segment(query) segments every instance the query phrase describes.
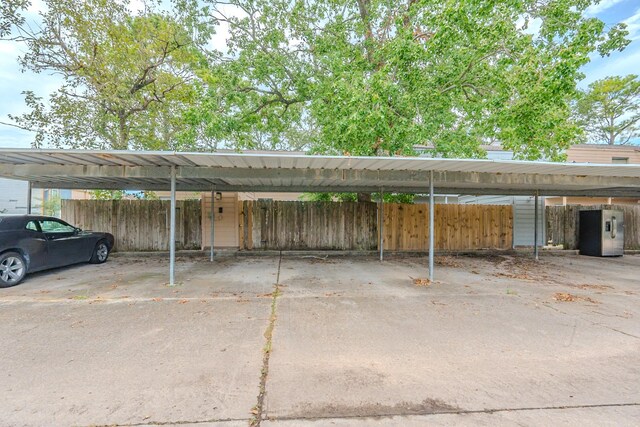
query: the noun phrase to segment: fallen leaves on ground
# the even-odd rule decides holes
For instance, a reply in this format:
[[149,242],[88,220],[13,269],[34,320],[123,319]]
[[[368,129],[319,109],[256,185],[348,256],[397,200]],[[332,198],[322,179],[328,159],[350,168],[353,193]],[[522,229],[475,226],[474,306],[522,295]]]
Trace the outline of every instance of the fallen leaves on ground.
[[273,293],[266,293],[264,294],[258,294],[257,297],[260,298],[271,298],[273,297]]
[[604,290],[609,289],[613,289],[613,287],[608,285],[601,285],[581,284],[577,285],[571,284],[570,287],[576,288],[584,290],[589,289]]
[[462,264],[454,259],[453,257],[449,256],[444,256],[440,257],[436,257],[435,262],[436,265],[441,266],[452,267],[457,268],[462,266]]
[[589,302],[595,304],[599,304],[599,302],[589,297],[580,296],[569,293],[564,293],[560,292],[554,294],[553,299],[557,301],[564,302],[573,302],[582,301]]
[[494,274],[494,276],[499,277],[504,277],[513,279],[530,280],[535,280],[534,278],[529,275],[525,273],[507,273],[499,272]]
[[568,293],[555,293],[553,297],[556,301],[570,302],[574,302],[578,300],[578,296]]
[[414,285],[417,286],[429,286],[431,283],[432,282],[428,279],[424,278],[411,278]]

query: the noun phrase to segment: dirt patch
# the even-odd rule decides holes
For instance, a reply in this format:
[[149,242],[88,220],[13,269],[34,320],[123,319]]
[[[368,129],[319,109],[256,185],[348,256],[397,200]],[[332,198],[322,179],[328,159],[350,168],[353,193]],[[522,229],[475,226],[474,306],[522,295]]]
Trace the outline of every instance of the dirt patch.
[[313,419],[351,417],[369,417],[392,416],[417,415],[424,415],[442,413],[447,413],[460,411],[460,408],[446,403],[438,399],[426,399],[419,403],[402,402],[392,405],[377,403],[363,403],[356,405],[332,404],[328,404],[321,406],[315,406],[312,403],[300,405],[296,409],[296,414],[292,415],[291,418]]
[[580,296],[569,293],[554,293],[553,299],[560,302],[575,302],[582,301],[589,302],[595,304],[599,304],[599,302],[589,297]]
[[500,272],[492,274],[496,277],[502,277],[514,279],[525,280],[537,280],[529,274],[523,273],[522,273]]
[[509,259],[511,255],[499,254],[495,253],[477,252],[466,252],[461,255],[467,258],[484,260],[493,264],[499,264]]
[[540,282],[547,282],[551,283],[555,282],[555,278],[548,273],[548,263],[540,260],[537,261],[531,258],[518,256],[504,256],[502,262],[495,266],[503,271],[494,272],[492,276],[520,280]]
[[611,286],[607,285],[601,285],[581,284],[569,284],[568,286],[570,287],[579,289],[584,290],[590,289],[597,290],[602,290],[615,289]]
[[439,266],[458,268],[462,267],[462,264],[454,258],[450,256],[443,256],[441,257],[435,257],[435,264]]

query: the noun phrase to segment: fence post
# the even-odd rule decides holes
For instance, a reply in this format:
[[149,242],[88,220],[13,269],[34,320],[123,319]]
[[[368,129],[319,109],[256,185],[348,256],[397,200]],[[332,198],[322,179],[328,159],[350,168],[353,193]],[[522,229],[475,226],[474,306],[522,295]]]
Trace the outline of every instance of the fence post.
[[433,173],[433,169],[430,172],[429,187],[430,185],[429,198],[429,282],[434,280],[434,215],[434,190]]
[[176,210],[176,167],[171,165],[171,190],[170,235],[170,274],[169,286],[174,286],[175,282],[175,244]]
[[214,225],[215,217],[214,208],[215,192],[215,188],[213,188],[211,192],[211,199],[210,230],[210,261],[213,262],[214,258]]
[[380,192],[380,199],[379,222],[379,249],[380,253],[379,257],[381,262],[383,261],[384,243],[384,234],[383,236],[384,228],[384,191],[381,187]]
[[534,250],[535,260],[537,261],[539,260],[538,245],[538,227],[539,229],[538,222],[539,216],[538,212],[539,208],[539,193],[536,189],[534,200]]

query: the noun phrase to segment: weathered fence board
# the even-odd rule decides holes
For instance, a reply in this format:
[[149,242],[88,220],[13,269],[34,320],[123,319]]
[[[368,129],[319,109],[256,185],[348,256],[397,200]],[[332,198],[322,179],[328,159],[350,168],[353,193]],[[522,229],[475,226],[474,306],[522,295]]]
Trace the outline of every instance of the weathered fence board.
[[557,245],[563,245],[565,249],[579,249],[579,211],[584,210],[609,209],[620,210],[624,212],[624,249],[640,249],[640,206],[628,205],[568,205],[566,206],[550,206],[546,208],[546,234],[550,244]]
[[[169,240],[170,202],[158,200],[63,200],[61,210],[62,219],[82,229],[108,232],[113,234],[115,238],[115,250],[122,251],[152,251],[169,250]],[[201,205],[199,200],[177,201],[176,210],[176,249],[201,249]]]
[[291,250],[308,249],[362,250],[372,250],[377,248],[377,212],[376,205],[371,203],[341,202],[343,203],[257,200],[257,201],[243,201],[240,222],[240,233],[243,249],[287,249]]
[[[436,204],[434,215],[434,225],[435,229],[434,244],[436,249],[457,250],[491,248],[507,249],[512,247],[513,231],[513,211],[511,205],[476,205]],[[403,204],[385,204],[383,233],[385,250],[398,251],[428,251],[429,234],[428,229],[429,205],[419,204],[411,205]]]
[[[348,249],[373,250],[378,248],[378,206],[372,203],[332,202],[283,202],[267,200],[242,202],[240,224],[241,248],[248,249]],[[437,249],[461,250],[468,249],[495,248],[507,249],[512,247],[513,213],[511,205],[436,205],[435,218],[435,245]],[[428,206],[423,204],[385,204],[383,231],[385,249],[393,251],[428,251]]]

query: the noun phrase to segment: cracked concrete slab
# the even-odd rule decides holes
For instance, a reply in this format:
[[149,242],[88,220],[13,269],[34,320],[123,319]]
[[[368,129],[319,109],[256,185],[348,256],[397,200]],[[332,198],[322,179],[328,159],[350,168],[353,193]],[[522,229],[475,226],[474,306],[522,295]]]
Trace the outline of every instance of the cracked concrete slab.
[[[530,425],[635,425],[640,413],[640,364],[640,256],[606,259],[575,256],[543,257],[539,264],[522,255],[499,254],[437,257],[436,283],[415,287],[412,279],[427,277],[425,258],[391,258],[381,263],[373,258],[283,258],[265,390],[262,425]],[[0,290],[0,352],[4,369],[0,370],[0,420],[6,425],[158,425],[179,422],[183,425],[228,427],[248,424],[258,398],[264,350],[278,268],[278,257],[220,258],[213,263],[193,257],[178,260],[178,287],[166,287],[167,262],[157,258],[119,257],[102,266],[83,265],[31,275],[21,286]],[[557,298],[557,294],[571,294],[570,302]]]
[[[407,259],[381,262],[372,261],[283,259],[281,281],[285,291],[280,299],[266,403],[266,417],[291,419],[381,416],[387,417],[507,408],[640,403],[640,364],[640,340],[613,329],[635,334],[639,327],[638,284],[625,275],[640,277],[640,257],[609,260],[626,266],[621,276],[600,277],[604,272],[589,272],[590,259],[580,257],[552,260],[512,268],[502,260],[487,260],[461,257],[444,261],[437,274],[439,281],[427,287],[414,287],[410,278],[425,277],[424,261]],[[571,291],[599,298],[599,302],[562,303],[553,299],[554,293]],[[604,319],[593,310],[628,314]],[[577,265],[563,271],[566,261]],[[592,284],[606,287],[572,287]]]
[[[222,425],[246,424],[257,393],[263,342],[263,332],[269,318],[271,299],[258,296],[271,287],[265,279],[276,270],[277,260],[262,259],[238,264],[216,263],[216,274],[211,274],[212,264],[201,263],[182,270],[178,277],[184,284],[171,289],[153,278],[158,273],[156,261],[137,263],[112,261],[104,267],[82,266],[49,272],[30,277],[20,286],[4,290],[0,297],[0,350],[3,368],[0,373],[0,418],[3,425],[28,426],[109,425],[209,421],[214,425],[227,420],[241,420]],[[88,295],[87,299],[74,299],[74,295]]]
[[325,426],[329,425],[337,427],[383,426],[388,427],[455,426],[518,426],[539,425],[600,427],[637,426],[635,420],[640,419],[640,405],[630,407],[602,407],[584,408],[546,409],[519,411],[510,411],[487,413],[440,414],[417,416],[396,416],[376,418],[375,417],[309,420],[267,420],[262,423],[263,427]]

